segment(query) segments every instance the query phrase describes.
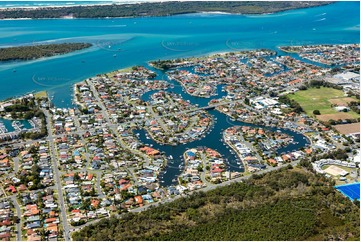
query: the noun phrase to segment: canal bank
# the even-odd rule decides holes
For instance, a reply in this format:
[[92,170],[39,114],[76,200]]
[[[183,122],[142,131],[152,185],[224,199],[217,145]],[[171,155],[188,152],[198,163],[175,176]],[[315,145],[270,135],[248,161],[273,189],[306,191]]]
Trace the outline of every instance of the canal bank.
[[[292,130],[280,127],[272,127],[259,125],[237,121],[231,121],[228,116],[215,110],[208,110],[208,112],[212,117],[214,122],[211,128],[202,138],[188,143],[175,146],[160,144],[151,139],[147,138],[146,131],[143,129],[133,131],[139,134],[139,138],[142,143],[150,145],[161,152],[164,152],[167,157],[171,156],[174,158],[169,160],[166,169],[159,175],[161,185],[168,186],[176,183],[175,179],[180,175],[184,167],[184,163],[183,154],[187,149],[202,146],[208,147],[217,151],[226,159],[227,171],[234,171],[243,172],[244,168],[237,155],[228,145],[223,142],[223,131],[232,126],[244,126],[257,127],[274,131],[279,131],[293,137],[294,142],[277,150],[277,154],[292,152],[300,149],[311,143],[309,141],[304,135]],[[154,79],[159,79],[160,76],[162,80],[169,82],[171,87],[166,90],[168,92],[172,92],[181,95],[183,99],[188,101],[193,105],[198,105],[198,107],[203,107],[207,106],[209,101],[213,99],[220,99],[228,94],[222,90],[222,85],[218,85],[217,90],[217,95],[209,98],[202,98],[189,95],[179,83],[173,80],[169,80],[165,72],[151,67],[150,65],[146,67],[155,72],[158,76]],[[149,101],[151,95],[158,91],[151,91],[142,95],[142,101]]]

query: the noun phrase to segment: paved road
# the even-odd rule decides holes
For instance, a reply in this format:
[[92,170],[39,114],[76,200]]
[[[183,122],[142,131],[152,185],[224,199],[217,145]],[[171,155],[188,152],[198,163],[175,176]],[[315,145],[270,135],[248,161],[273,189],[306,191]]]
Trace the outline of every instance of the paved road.
[[206,168],[208,159],[204,153],[203,152],[199,153],[201,154],[201,158],[203,167],[203,171],[200,173],[200,177],[203,183],[204,184],[208,186],[212,184],[211,183],[207,181],[205,177],[206,177],[206,172],[207,172]]
[[185,196],[188,196],[195,192],[199,192],[201,191],[205,192],[216,189],[217,188],[229,185],[236,182],[241,182],[248,179],[254,174],[262,174],[267,173],[271,171],[280,169],[289,165],[290,164],[294,167],[295,166],[299,163],[299,161],[295,161],[293,162],[288,164],[283,164],[282,166],[272,167],[266,170],[262,170],[254,173],[250,175],[245,176],[234,179],[218,184],[211,185],[188,193],[187,195],[179,195],[172,198],[167,199],[167,200],[150,204],[146,205],[142,207],[139,207],[129,211],[134,213],[139,212],[145,211],[151,207],[156,207],[162,204],[171,202]]
[[14,173],[17,173],[19,169],[19,157],[15,157],[13,158],[14,164]]
[[[252,174],[234,179],[218,184],[213,184],[204,188],[203,188],[190,192],[186,195],[179,195],[172,198],[168,198],[165,200],[149,204],[142,207],[134,208],[136,209],[129,210],[129,212],[136,213],[142,212],[150,208],[160,206],[158,205],[164,204],[175,201],[176,200],[180,198],[189,196],[190,195],[195,192],[199,192],[201,191],[205,192],[216,189],[217,188],[229,185],[236,182],[243,182],[243,181],[248,179],[254,174],[262,174],[267,173],[271,171],[277,170],[287,166],[290,164],[294,167],[295,166],[299,163],[299,161],[295,161],[293,162],[288,164],[284,164],[281,166],[274,167],[270,167],[269,169],[259,171]],[[99,222],[102,219],[98,219],[90,222],[84,225],[78,226],[73,231],[77,231],[86,226]],[[119,220],[124,214],[119,215],[117,214],[115,215]]]
[[98,197],[101,198],[102,198],[106,197],[104,193],[102,191],[100,183],[102,174],[102,171],[94,171],[96,174],[97,179],[96,182],[96,189],[98,193]]
[[[96,89],[91,81],[88,81],[87,84],[89,85],[92,92],[94,96],[97,101],[97,103],[100,107],[102,112],[103,117],[105,118],[107,123],[109,127],[117,138],[118,138],[120,144],[123,149],[128,150],[134,154],[141,157],[145,160],[147,164],[150,164],[150,160],[148,156],[138,150],[132,149],[127,145],[119,134],[115,125],[111,125],[112,123],[110,120],[110,118],[108,112],[107,113],[106,108],[100,98]],[[134,174],[130,174],[133,176],[134,176]]]
[[51,157],[53,162],[53,166],[55,183],[56,186],[58,191],[58,195],[61,212],[63,228],[64,230],[64,238],[67,242],[68,241],[72,238],[70,238],[69,229],[70,231],[69,225],[67,219],[66,212],[65,203],[62,190],[61,180],[60,176],[56,157],[56,153],[55,149],[54,140],[52,133],[51,120],[51,115],[48,110],[43,110],[44,113],[46,117],[47,128],[48,134],[48,140],[50,145]]
[[[83,136],[83,133],[84,135],[86,131],[83,130],[83,127],[82,129],[77,115],[73,115],[74,123],[78,130],[77,133],[80,137],[82,145],[83,143],[85,149],[86,147],[86,142]],[[87,150],[87,149],[85,150],[85,154],[86,163],[82,170],[82,171],[86,171],[86,170],[90,165],[90,156]]]
[[22,241],[22,230],[21,211],[20,207],[16,198],[16,195],[14,195],[10,197],[13,203],[16,210],[17,216],[20,220],[20,222],[16,224],[17,236],[17,241]]
[[[211,109],[214,108],[225,105],[238,104],[244,104],[242,100],[235,100],[231,101],[225,101],[217,103],[202,107],[198,107],[184,110],[180,111],[174,112],[165,113],[161,115],[159,115],[155,113],[154,114],[152,118],[154,118],[158,119],[164,117],[173,116],[177,115],[190,113],[195,112],[201,110]],[[121,123],[123,124],[134,123],[134,119],[127,118],[129,119],[125,119],[125,121]],[[153,107],[153,105],[147,105],[147,108],[152,109]]]
[[137,178],[134,174],[134,169],[136,168],[126,167],[125,168],[129,173],[132,177],[134,181],[134,185],[137,186],[139,185],[138,179]]
[[168,128],[164,123],[164,121],[160,118],[158,114],[157,114],[153,111],[153,107],[152,106],[148,106],[148,111],[152,116],[153,117],[156,119],[158,125],[160,125],[160,126],[163,130],[163,132],[168,133],[170,133]]
[[240,100],[236,100],[232,101],[225,101],[213,104],[207,106],[194,108],[181,111],[177,112],[173,112],[165,114],[158,116],[161,117],[172,116],[176,114],[183,114],[197,111],[202,110],[210,109],[225,105],[227,105],[239,103],[244,103]]

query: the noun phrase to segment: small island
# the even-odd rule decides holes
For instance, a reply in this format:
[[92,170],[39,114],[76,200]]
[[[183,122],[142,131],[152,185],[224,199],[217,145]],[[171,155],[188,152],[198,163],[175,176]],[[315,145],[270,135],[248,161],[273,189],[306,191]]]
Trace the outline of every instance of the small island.
[[24,46],[4,48],[0,48],[0,61],[5,61],[26,60],[31,60],[58,55],[64,54],[88,48],[93,44],[85,43],[62,43],[60,44],[50,44],[40,45]]

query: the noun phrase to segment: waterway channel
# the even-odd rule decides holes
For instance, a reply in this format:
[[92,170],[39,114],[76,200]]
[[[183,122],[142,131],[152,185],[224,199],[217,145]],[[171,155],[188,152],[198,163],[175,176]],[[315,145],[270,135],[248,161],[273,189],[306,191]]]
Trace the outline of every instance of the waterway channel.
[[[309,141],[305,136],[292,130],[280,127],[270,127],[237,121],[232,121],[227,115],[215,110],[208,110],[208,112],[213,118],[214,122],[211,129],[201,139],[185,144],[180,144],[176,146],[160,144],[147,137],[145,129],[135,130],[135,133],[139,133],[139,140],[145,144],[151,145],[160,152],[164,152],[167,157],[172,156],[174,160],[169,160],[168,164],[164,172],[160,174],[160,181],[162,186],[168,186],[176,183],[174,179],[180,175],[184,167],[183,153],[189,148],[193,148],[201,146],[205,146],[218,151],[226,160],[227,170],[242,172],[244,171],[242,164],[236,154],[228,145],[223,142],[223,131],[228,128],[236,125],[258,127],[275,131],[279,130],[281,132],[285,133],[293,138],[294,142],[277,150],[278,154],[299,150],[299,149],[308,145]],[[165,91],[172,92],[181,95],[184,100],[188,100],[192,104],[201,107],[207,106],[209,101],[216,98],[220,99],[228,94],[222,90],[223,85],[217,85],[217,95],[207,98],[196,97],[188,94],[178,82],[168,79],[164,71],[158,70],[149,66],[146,67],[157,73],[156,79],[162,78],[161,79],[170,83],[172,86]],[[143,101],[149,101],[151,95],[158,91],[149,91],[141,96]],[[193,72],[191,67],[186,70]]]

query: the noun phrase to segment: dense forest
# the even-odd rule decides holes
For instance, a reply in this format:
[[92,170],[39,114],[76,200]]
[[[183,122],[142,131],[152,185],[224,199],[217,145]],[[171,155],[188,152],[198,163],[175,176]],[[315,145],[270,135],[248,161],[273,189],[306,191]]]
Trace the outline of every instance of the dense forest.
[[133,4],[118,4],[98,6],[83,6],[61,7],[57,7],[33,9],[10,9],[0,10],[0,19],[11,18],[61,18],[65,17],[84,18],[122,17],[153,16],[165,16],[169,15],[204,12],[218,11],[241,14],[258,14],[269,13],[293,9],[323,5],[331,3],[332,2],[316,2],[272,1],[268,2],[240,1],[232,1],[202,2],[198,1],[186,2],[177,2],[172,2],[143,3]]
[[73,240],[165,240],[288,240],[359,240],[360,214],[358,201],[353,202],[344,197],[333,188],[334,182],[303,167],[289,167],[261,175],[254,175],[251,179],[207,192],[198,192],[166,204],[155,207],[141,213],[127,213],[120,219],[114,216],[109,219],[104,219],[94,225],[90,225],[73,234]]
[[0,48],[0,61],[26,60],[31,60],[40,58],[45,57],[50,57],[56,55],[64,54],[78,50],[84,49],[89,47],[92,45],[88,43],[63,43],[61,44],[50,44],[40,45],[24,46],[4,48]]

